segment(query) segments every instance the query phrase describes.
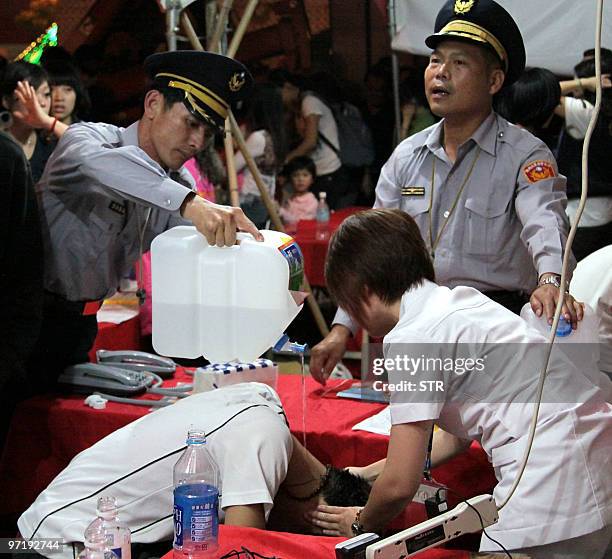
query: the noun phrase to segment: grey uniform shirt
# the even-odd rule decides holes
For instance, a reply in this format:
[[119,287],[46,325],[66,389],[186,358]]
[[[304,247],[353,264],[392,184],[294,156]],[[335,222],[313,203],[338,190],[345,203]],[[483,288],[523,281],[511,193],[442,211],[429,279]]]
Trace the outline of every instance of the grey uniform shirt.
[[148,250],[153,239],[156,235],[176,225],[191,224],[180,216],[180,207],[194,182],[187,171],[181,170],[178,178],[183,184],[171,179],[166,171],[138,146],[137,122],[125,129],[108,124],[79,123],[70,127],[62,137],[47,164],[43,175],[36,188],[40,206],[45,260],[44,286],[47,290],[73,301],[99,300],[114,294],[121,278],[128,273],[140,254],[141,237],[144,251]]
[[[553,155],[544,143],[525,130],[513,125],[498,115],[492,112],[468,140],[459,147],[455,164],[448,159],[442,143],[443,120],[401,142],[383,168],[376,189],[375,208],[401,208],[414,218],[429,250],[447,218],[448,222],[435,249],[434,265],[437,283],[448,287],[471,286],[481,291],[504,290],[531,293],[536,286],[538,276],[545,272],[560,273],[569,224],[564,210],[567,203],[565,177],[559,174]],[[347,314],[340,310],[333,321],[355,329]],[[451,209],[466,177],[468,179],[453,211]],[[432,193],[432,166],[435,157],[434,187]]]

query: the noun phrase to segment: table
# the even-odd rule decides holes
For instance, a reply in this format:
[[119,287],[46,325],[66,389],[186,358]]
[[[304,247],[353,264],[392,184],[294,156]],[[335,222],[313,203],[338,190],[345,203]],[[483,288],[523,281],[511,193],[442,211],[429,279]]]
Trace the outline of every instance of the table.
[[[297,226],[297,232],[292,235],[300,247],[304,258],[304,263],[305,273],[311,286],[325,286],[324,269],[328,246],[329,239],[316,239],[316,220],[301,220]],[[331,235],[347,217],[359,211],[371,209],[367,207],[349,207],[330,213],[329,231]]]
[[[16,410],[0,464],[0,516],[18,515],[27,508],[36,497],[75,455],[115,430],[148,413],[148,408],[109,402],[105,410],[94,410],[85,405],[81,396],[57,396],[37,396],[21,403]],[[284,406],[292,433],[301,441],[305,438],[307,448],[324,463],[332,463],[340,468],[350,465],[365,465],[386,456],[388,437],[361,431],[353,431],[352,426],[384,408],[381,404],[335,398],[335,392],[348,386],[347,381],[330,381],[327,388],[322,387],[309,377],[305,378],[295,375],[279,375],[277,389]],[[474,444],[469,451],[433,471],[434,478],[468,497],[489,491],[495,483],[493,472],[483,451]],[[190,379],[183,370],[179,370],[174,381],[168,381],[169,385]],[[302,415],[304,393],[306,404],[306,415]]]
[[[219,550],[216,556],[220,557],[234,549],[239,550],[243,546],[266,557],[276,557],[284,559],[302,559],[306,557],[310,559],[331,559],[335,557],[334,548],[336,544],[344,540],[346,538],[334,537],[312,536],[276,532],[233,526],[220,526],[219,537]],[[469,559],[469,552],[451,550],[433,549],[420,554],[419,559]],[[173,559],[172,550],[162,557],[162,559]]]
[[105,322],[98,322],[98,333],[93,346],[89,353],[89,357],[91,361],[95,362],[96,358],[95,354],[98,349],[116,350],[125,349],[139,350],[141,346],[140,325],[139,316],[136,316],[126,321],[119,324]]

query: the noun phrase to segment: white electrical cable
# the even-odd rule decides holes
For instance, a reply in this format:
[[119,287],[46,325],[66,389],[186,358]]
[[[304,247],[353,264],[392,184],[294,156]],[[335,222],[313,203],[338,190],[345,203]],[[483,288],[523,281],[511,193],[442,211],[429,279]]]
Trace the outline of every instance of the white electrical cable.
[[514,493],[525,470],[534,438],[542,395],[550,357],[563,304],[571,249],[578,225],[586,203],[588,190],[588,153],[590,141],[599,115],[602,95],[601,78],[601,63],[600,59],[603,0],[597,0],[595,43],[596,91],[596,100],[593,112],[584,138],[582,156],[582,176],[580,201],[574,222],[570,229],[566,244],[564,253],[560,286],[560,296],[556,307],[544,364],[540,374],[536,400],[536,405],[530,427],[527,445],[519,472],[507,495],[498,507],[498,512],[506,505]]

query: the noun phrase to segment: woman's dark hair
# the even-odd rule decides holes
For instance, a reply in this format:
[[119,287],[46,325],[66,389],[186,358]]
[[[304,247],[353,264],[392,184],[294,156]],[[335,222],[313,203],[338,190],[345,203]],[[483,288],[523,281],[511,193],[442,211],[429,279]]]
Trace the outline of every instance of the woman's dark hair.
[[532,129],[541,129],[553,113],[560,101],[561,95],[561,90],[558,77],[549,70],[541,68],[532,68],[527,70],[510,86],[504,89],[497,94],[494,101],[496,112],[511,122]]
[[277,86],[270,84],[260,84],[256,86],[247,108],[245,118],[247,125],[251,131],[263,129],[267,131],[271,135],[276,162],[279,167],[284,160],[287,148],[287,144],[284,115],[284,109],[280,90]]
[[326,282],[330,293],[338,305],[344,309],[355,318],[359,319],[361,305],[366,287],[380,298],[382,302],[389,304],[399,300],[404,292],[426,280],[435,281],[435,277],[433,265],[416,223],[406,212],[398,209],[373,209],[352,215],[343,222],[331,238],[325,268]]
[[364,506],[368,499],[371,489],[370,484],[363,478],[351,473],[347,470],[330,467],[326,481],[321,490],[321,495],[325,500],[328,505],[345,507],[348,506]]
[[312,175],[313,179],[316,179],[316,166],[314,162],[310,157],[306,156],[297,156],[288,162],[283,169],[283,174],[289,177],[295,172],[299,170],[306,170]]
[[40,66],[23,61],[11,62],[6,66],[0,82],[0,98],[7,97],[12,97],[13,93],[17,87],[18,81],[27,81],[36,90],[45,82],[50,82],[49,77],[46,71]]
[[[577,64],[574,68],[575,75],[579,78],[595,76],[595,56],[594,49],[585,51],[583,60]],[[612,74],[612,50],[605,48],[601,48],[601,74]],[[601,111],[608,118],[612,118],[612,90],[609,88],[602,90],[602,104]],[[584,98],[592,104],[595,105],[596,93],[589,91],[584,91]]]
[[79,76],[77,69],[71,63],[60,61],[50,61],[45,67],[50,77],[50,82],[51,86],[58,86],[63,85],[71,87],[75,91],[76,97],[75,107],[73,117],[76,116],[76,120],[80,120],[88,115],[91,108],[91,104],[89,96]]

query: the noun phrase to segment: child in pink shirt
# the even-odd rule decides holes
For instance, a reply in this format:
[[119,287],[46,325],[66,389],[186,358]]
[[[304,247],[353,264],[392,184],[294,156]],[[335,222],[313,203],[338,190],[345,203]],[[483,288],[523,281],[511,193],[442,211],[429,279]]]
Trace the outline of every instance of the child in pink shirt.
[[315,219],[318,202],[314,194],[308,190],[313,184],[316,177],[316,168],[314,163],[310,157],[305,156],[301,156],[293,159],[288,163],[286,168],[291,180],[293,191],[289,198],[285,200],[280,209],[280,214],[286,226],[290,229],[295,228],[298,221]]

